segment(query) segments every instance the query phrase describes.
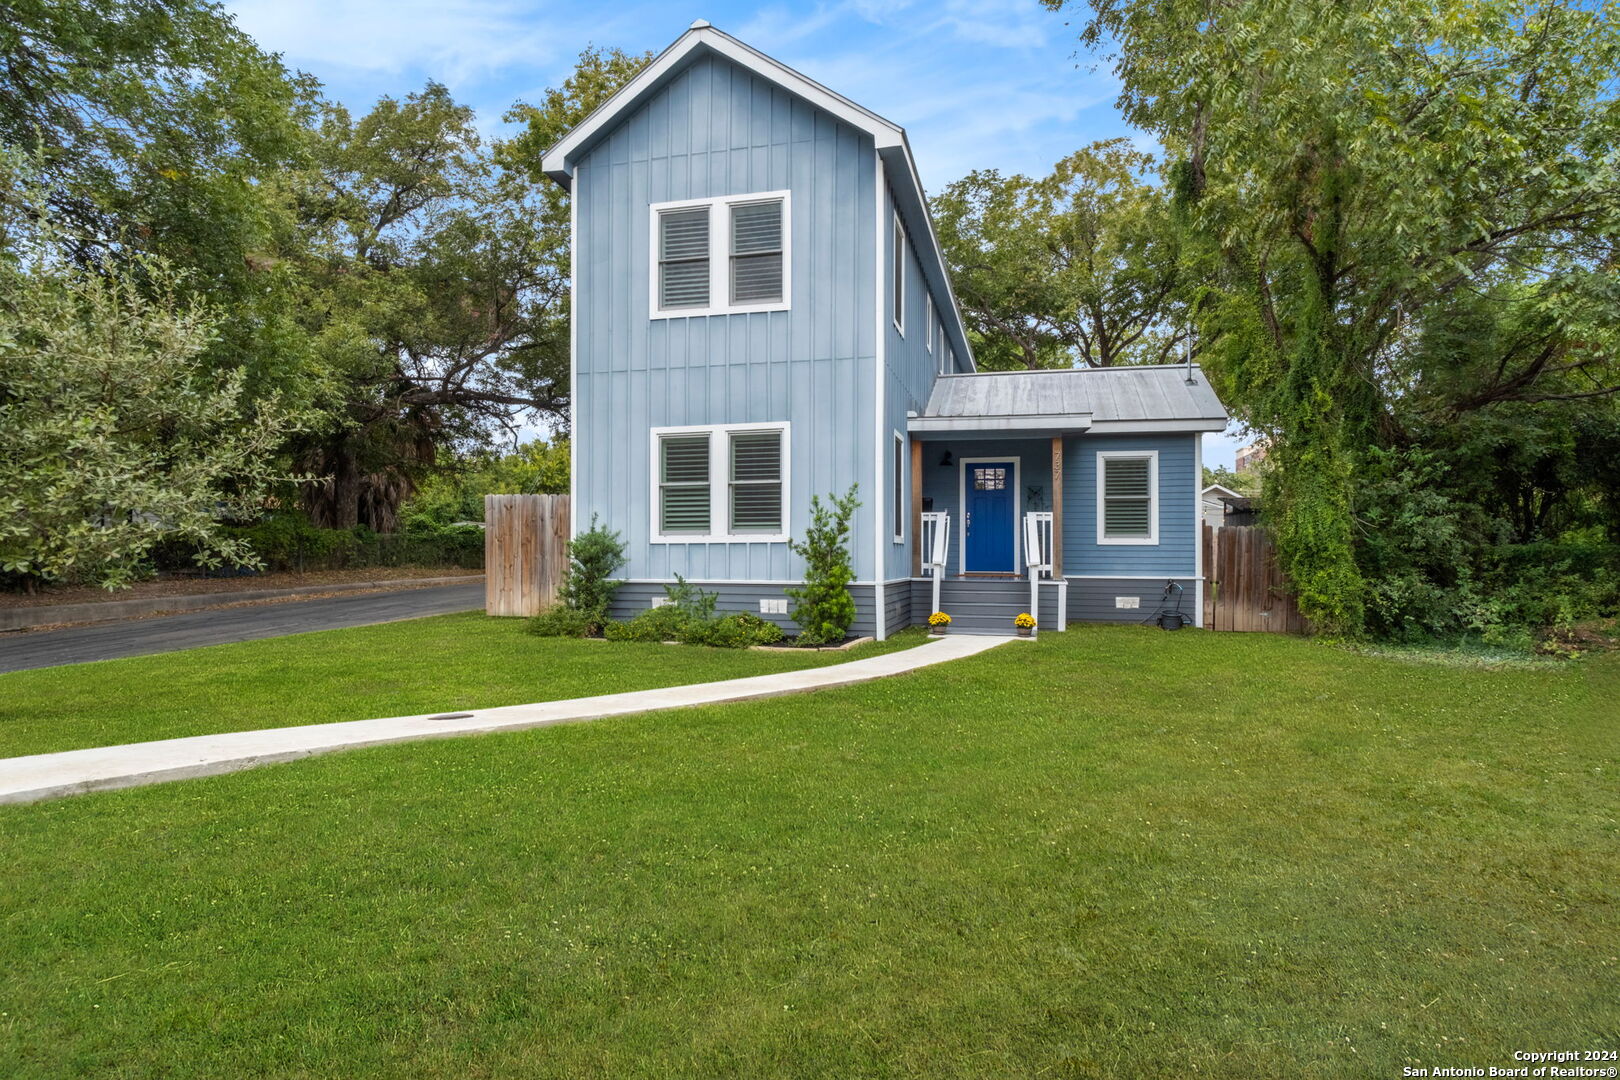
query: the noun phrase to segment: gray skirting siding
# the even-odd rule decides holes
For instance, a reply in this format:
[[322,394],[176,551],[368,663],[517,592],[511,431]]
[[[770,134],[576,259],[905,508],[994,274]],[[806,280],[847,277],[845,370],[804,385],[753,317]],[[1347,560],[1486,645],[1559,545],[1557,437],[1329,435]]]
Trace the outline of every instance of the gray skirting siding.
[[[1165,601],[1164,588],[1167,581],[1176,580],[1183,588],[1180,610],[1194,626],[1199,622],[1196,606],[1195,581],[1191,578],[1167,578],[1161,579],[1111,579],[1069,578],[1069,598],[1068,613],[1070,621],[1139,623],[1150,620],[1164,604],[1175,605],[1175,596]],[[1139,607],[1133,609],[1118,607],[1120,597],[1136,598]]]
[[[784,598],[789,585],[742,582],[710,582],[692,581],[692,585],[717,595],[716,610],[721,613],[743,611],[757,614],[781,627],[789,634],[798,632],[796,624],[786,615],[760,613],[759,606],[761,598]],[[652,606],[652,599],[665,596],[664,586],[653,583],[625,583],[616,592],[609,612],[613,619],[627,619]],[[888,632],[892,633],[911,624],[912,602],[906,581],[888,584],[885,590],[885,604]],[[857,617],[851,632],[856,636],[873,636],[876,631],[873,586],[856,584],[849,587],[857,607]]]
[[[1012,633],[1012,617],[1029,609],[1029,580],[948,577],[942,582],[941,608],[952,616],[954,629],[970,632]],[[1068,621],[1137,623],[1149,621],[1162,606],[1165,579],[1114,579],[1068,578]],[[885,586],[884,606],[889,634],[911,625],[925,625],[932,608],[932,583],[928,578],[896,581]],[[695,582],[691,583],[717,595],[717,612],[746,611],[758,614],[761,598],[784,598],[788,585],[740,582]],[[610,612],[614,619],[627,619],[650,607],[654,598],[665,595],[662,584],[629,582],[618,589]],[[850,586],[858,610],[852,633],[858,636],[875,635],[874,587],[869,584]],[[1044,584],[1040,591],[1040,610],[1035,613],[1039,627],[1050,629],[1057,625],[1058,589]],[[1178,578],[1184,590],[1180,609],[1195,626],[1198,622],[1193,578]],[[798,629],[787,615],[761,615],[791,634]],[[1120,597],[1136,598],[1138,608],[1122,608],[1117,604]]]

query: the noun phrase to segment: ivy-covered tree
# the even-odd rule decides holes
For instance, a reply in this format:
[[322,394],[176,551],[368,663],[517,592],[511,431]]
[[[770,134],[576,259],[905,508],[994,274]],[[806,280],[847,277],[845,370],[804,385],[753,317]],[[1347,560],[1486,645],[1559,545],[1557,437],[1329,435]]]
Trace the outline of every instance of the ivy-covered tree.
[[1616,154],[1620,112],[1610,79],[1620,59],[1620,10],[1611,5],[1540,5],[1518,0],[1371,0],[1325,5],[1242,0],[1214,7],[1192,0],[1091,0],[1083,36],[1088,45],[1112,48],[1125,117],[1156,136],[1167,149],[1179,214],[1215,275],[1198,317],[1208,367],[1231,404],[1272,443],[1264,507],[1303,610],[1320,628],[1353,633],[1362,629],[1367,587],[1358,539],[1357,480],[1369,447],[1400,448],[1472,426],[1508,407],[1552,414],[1620,392],[1616,355],[1620,302],[1614,272],[1620,196]]

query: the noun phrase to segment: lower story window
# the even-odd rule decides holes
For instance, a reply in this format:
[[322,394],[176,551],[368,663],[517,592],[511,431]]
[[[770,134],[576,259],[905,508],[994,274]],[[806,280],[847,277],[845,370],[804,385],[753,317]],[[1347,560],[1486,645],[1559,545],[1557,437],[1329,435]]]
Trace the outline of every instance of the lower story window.
[[788,424],[745,424],[697,428],[657,429],[653,431],[655,488],[654,493],[655,541],[739,542],[786,539]]
[[1158,542],[1157,451],[1141,452],[1099,452],[1097,456],[1098,542],[1104,544],[1154,544]]

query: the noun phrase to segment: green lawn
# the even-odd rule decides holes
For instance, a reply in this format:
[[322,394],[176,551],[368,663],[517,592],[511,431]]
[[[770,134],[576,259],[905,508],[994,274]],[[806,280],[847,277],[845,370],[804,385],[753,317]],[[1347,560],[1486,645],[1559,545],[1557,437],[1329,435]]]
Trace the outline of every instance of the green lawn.
[[[1140,628],[1080,628],[896,679],[816,694],[526,732],[365,750],[227,776],[1,809],[0,1075],[152,1077],[1397,1077],[1403,1066],[1510,1066],[1513,1050],[1616,1048],[1620,1035],[1620,793],[1615,716],[1620,670],[1611,657],[1568,666],[1489,670],[1400,662],[1267,635],[1168,634]],[[285,665],[266,689],[290,694],[299,670]]]
[[466,613],[203,648],[153,656],[0,674],[0,757],[212,733],[519,704],[748,676],[840,662],[920,643],[920,630],[846,651],[757,651],[542,639],[523,632],[524,621]]

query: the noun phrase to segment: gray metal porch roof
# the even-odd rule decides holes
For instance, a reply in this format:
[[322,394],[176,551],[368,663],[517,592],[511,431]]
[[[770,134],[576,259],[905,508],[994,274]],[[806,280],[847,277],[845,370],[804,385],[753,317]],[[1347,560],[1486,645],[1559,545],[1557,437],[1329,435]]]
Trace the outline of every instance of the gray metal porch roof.
[[1226,426],[1227,414],[1198,364],[1189,370],[1184,364],[1007,372],[986,372],[938,376],[923,412],[908,418],[908,429],[915,434],[1053,434],[1087,430],[1095,432],[1221,431]]

